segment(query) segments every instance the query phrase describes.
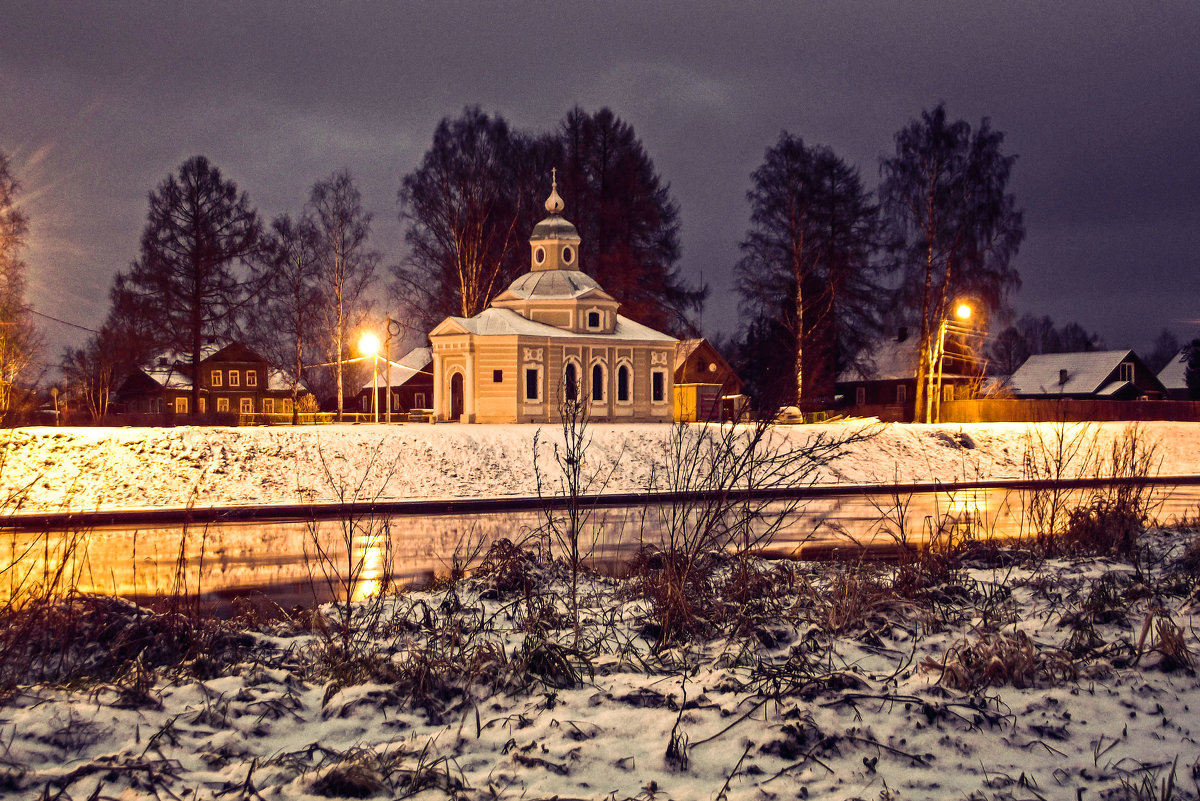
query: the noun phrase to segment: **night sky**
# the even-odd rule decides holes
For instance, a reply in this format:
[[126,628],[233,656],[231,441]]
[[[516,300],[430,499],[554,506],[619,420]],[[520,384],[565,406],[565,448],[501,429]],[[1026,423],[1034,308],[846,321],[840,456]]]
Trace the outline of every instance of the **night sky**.
[[[31,223],[29,299],[38,311],[94,328],[104,318],[111,277],[136,257],[150,191],[190,155],[205,154],[244,190],[266,218],[301,207],[313,182],[349,167],[375,217],[373,244],[391,264],[405,255],[395,196],[402,176],[418,165],[439,120],[475,103],[524,130],[549,130],[575,103],[592,112],[605,105],[632,124],[681,207],[684,272],[714,288],[702,323],[708,334],[736,328],[736,301],[729,275],[747,224],[749,176],[782,129],[828,147],[859,167],[866,186],[877,185],[879,158],[892,150],[894,132],[925,109],[945,100],[949,114],[975,125],[986,115],[1018,159],[1011,188],[1025,212],[1027,236],[1016,263],[1024,283],[1014,308],[1097,330],[1110,346],[1144,348],[1164,325],[1184,339],[1200,334],[1200,273],[1193,240],[1200,230],[1200,3],[594,3],[5,2],[0,9],[0,148],[12,156]],[[84,333],[42,320],[51,361]]]

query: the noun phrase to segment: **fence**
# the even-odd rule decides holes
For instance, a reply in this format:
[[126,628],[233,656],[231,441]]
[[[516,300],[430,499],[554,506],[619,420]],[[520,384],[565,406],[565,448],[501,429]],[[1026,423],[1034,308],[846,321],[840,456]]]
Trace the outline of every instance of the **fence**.
[[942,402],[940,422],[978,423],[997,422],[1082,422],[1105,421],[1200,421],[1200,401],[1161,401],[1063,400],[1015,400],[981,399]]

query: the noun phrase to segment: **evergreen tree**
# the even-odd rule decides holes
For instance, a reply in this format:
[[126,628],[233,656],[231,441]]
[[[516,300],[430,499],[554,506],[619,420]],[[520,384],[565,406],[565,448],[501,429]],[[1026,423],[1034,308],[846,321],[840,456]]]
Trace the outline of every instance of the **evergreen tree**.
[[679,210],[668,185],[662,181],[632,126],[622,120],[606,107],[591,115],[575,106],[558,127],[564,162],[560,173],[560,191],[570,207],[569,216],[581,234],[581,264],[622,306],[621,313],[648,326],[680,335],[695,333],[694,315],[701,311],[709,289],[688,287],[680,276]]
[[[145,333],[147,344],[174,350],[190,359],[193,376],[197,376],[203,346],[208,338],[229,336],[236,328],[238,315],[252,295],[248,272],[243,269],[260,252],[261,226],[245,192],[239,193],[235,183],[224,179],[219,169],[202,156],[195,156],[182,163],[177,175],[168,176],[150,196],[148,218],[141,242],[141,254],[127,273],[118,275],[114,288],[114,309],[121,307],[121,327]],[[199,381],[193,381],[189,413],[199,414]]]
[[1189,345],[1185,375],[1185,381],[1189,398],[1193,400],[1200,400],[1200,339],[1193,339]]

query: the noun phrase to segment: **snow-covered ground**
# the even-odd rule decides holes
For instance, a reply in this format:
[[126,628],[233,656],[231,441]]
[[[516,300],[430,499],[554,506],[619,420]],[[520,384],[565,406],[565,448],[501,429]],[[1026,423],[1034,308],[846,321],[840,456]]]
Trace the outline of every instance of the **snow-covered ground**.
[[[271,428],[28,428],[0,434],[0,500],[21,493],[23,511],[295,502],[299,500],[337,500],[336,495],[354,487],[358,497],[405,498],[536,494],[534,436],[539,435],[541,465],[551,465],[553,445],[563,436],[555,426],[511,425],[432,425],[408,424]],[[1045,441],[1056,436],[1053,425],[997,424],[932,426],[849,423],[776,428],[774,436],[796,448],[819,437],[840,438],[867,431],[869,436],[848,446],[846,453],[821,469],[816,477],[821,482],[917,481],[1022,477],[1022,461],[1030,436]],[[594,424],[589,429],[592,440],[586,456],[594,468],[619,464],[606,488],[611,491],[640,490],[652,483],[663,462],[669,426]],[[1200,466],[1200,423],[1141,423],[1140,440],[1154,445],[1160,475],[1195,474]],[[1103,423],[1090,426],[1102,450],[1126,431],[1126,423]]]
[[[1196,799],[1200,790],[1200,684],[1194,670],[1200,614],[1196,564],[1180,561],[1196,534],[1158,534],[1138,568],[1101,558],[1042,560],[991,549],[914,584],[887,567],[751,563],[751,576],[725,583],[731,568],[715,576],[721,622],[715,635],[656,653],[647,603],[631,583],[585,579],[582,637],[574,650],[561,570],[519,563],[435,593],[413,593],[386,600],[373,634],[351,649],[358,661],[327,655],[338,633],[329,608],[309,633],[285,626],[253,635],[253,645],[230,657],[216,640],[199,660],[183,665],[156,665],[153,645],[129,672],[67,689],[27,686],[0,711],[0,795],[31,798],[314,799],[328,797],[539,799]],[[127,630],[152,632],[153,625],[126,607],[94,625],[125,646]]]

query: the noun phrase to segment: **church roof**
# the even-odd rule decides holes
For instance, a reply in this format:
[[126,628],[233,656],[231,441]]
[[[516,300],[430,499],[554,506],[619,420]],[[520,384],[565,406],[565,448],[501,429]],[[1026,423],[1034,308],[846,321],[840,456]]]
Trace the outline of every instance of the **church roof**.
[[530,237],[530,241],[549,239],[565,240],[579,242],[581,239],[575,226],[564,218],[556,214],[552,214],[539,222],[533,229]]
[[506,290],[522,299],[538,298],[543,299],[570,299],[579,297],[590,291],[604,292],[597,281],[580,270],[545,270],[525,273],[514,280]]
[[[504,336],[517,335],[559,338],[597,338],[634,341],[676,342],[674,338],[617,314],[615,330],[610,334],[600,334],[593,332],[575,332],[528,319],[511,310],[491,307],[470,318],[456,317],[446,318],[465,332],[481,336]],[[430,334],[451,333],[446,331],[439,331],[445,322]]]

